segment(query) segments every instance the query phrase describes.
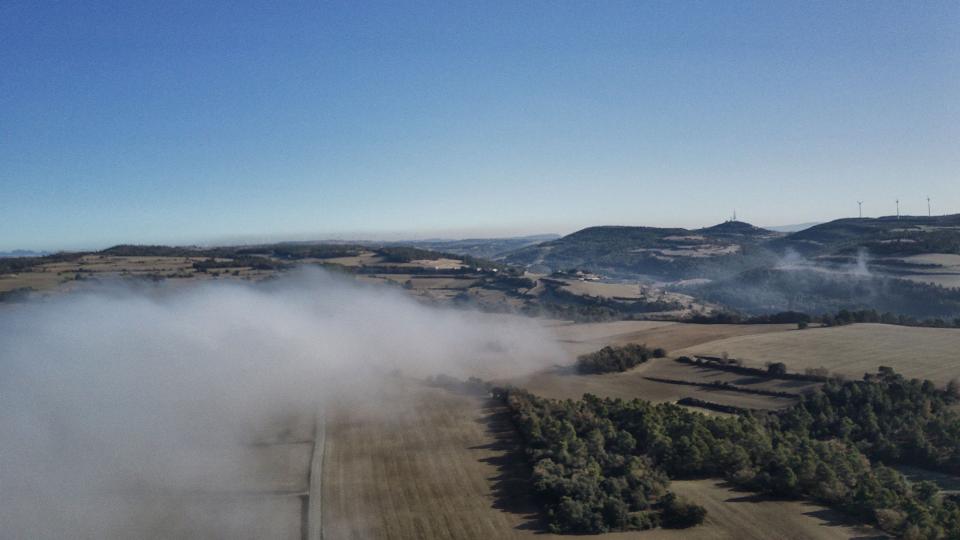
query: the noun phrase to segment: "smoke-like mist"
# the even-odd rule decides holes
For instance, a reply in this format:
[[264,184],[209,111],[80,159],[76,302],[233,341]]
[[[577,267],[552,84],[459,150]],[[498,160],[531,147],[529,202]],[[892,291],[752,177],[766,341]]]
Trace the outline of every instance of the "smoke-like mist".
[[840,263],[824,264],[808,259],[792,248],[788,248],[775,265],[775,269],[786,270],[810,270],[830,273],[850,275],[860,277],[873,277],[868,265],[870,260],[869,252],[864,248],[859,249],[855,260],[849,263]]
[[[221,283],[179,288],[135,290],[118,286],[29,305],[0,315],[0,538],[234,537],[249,524],[228,513],[191,511],[189,505],[176,504],[176,494],[227,489],[219,484],[249,469],[245,445],[270,436],[272,419],[311,411],[326,400],[348,395],[377,400],[380,386],[391,378],[437,374],[490,376],[554,363],[561,354],[547,334],[532,321],[426,307],[386,287],[367,287],[321,273],[304,273],[260,286]],[[144,493],[155,496],[145,508]]]

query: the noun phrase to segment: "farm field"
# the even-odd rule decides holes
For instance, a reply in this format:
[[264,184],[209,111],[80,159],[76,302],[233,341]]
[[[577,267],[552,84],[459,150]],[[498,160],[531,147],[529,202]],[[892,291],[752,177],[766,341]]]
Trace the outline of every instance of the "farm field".
[[75,261],[43,264],[24,272],[0,275],[0,292],[28,287],[42,293],[74,290],[83,286],[85,279],[151,278],[156,277],[177,281],[215,278],[219,276],[238,279],[259,280],[271,275],[272,271],[238,267],[219,268],[208,273],[198,272],[192,267],[195,262],[208,260],[204,257],[126,256],[98,255],[94,254],[81,257]]
[[657,321],[617,321],[613,322],[579,324],[567,323],[554,323],[550,325],[557,338],[572,355],[571,359],[577,355],[596,350],[606,345],[623,345],[629,343],[645,343],[652,347],[662,347],[671,353],[676,350],[718,340],[737,336],[783,332],[795,328],[795,325],[707,325]]
[[[502,408],[490,405],[481,397],[464,395],[407,380],[386,394],[378,404],[342,402],[336,410],[328,413],[323,481],[324,537],[342,539],[381,539],[432,538],[451,539],[570,538],[540,532],[536,509],[521,479],[526,470],[519,457],[513,454],[515,434]],[[679,531],[662,530],[605,534],[597,538],[648,540],[673,538],[718,539],[764,538],[844,539],[862,536],[863,531],[849,526],[834,513],[817,506],[800,502],[767,501],[725,489],[712,481],[674,482],[675,491],[706,505],[710,514],[705,526]]]
[[794,398],[777,397],[653,381],[647,377],[690,381],[700,383],[727,382],[751,389],[799,393],[813,388],[817,384],[798,381],[786,381],[744,376],[701,367],[677,363],[670,358],[655,359],[623,373],[581,375],[568,368],[557,368],[509,381],[514,385],[525,388],[538,395],[560,399],[577,399],[588,393],[603,397],[630,399],[638,398],[654,402],[674,402],[682,398],[691,397],[720,404],[751,409],[776,409],[788,407],[796,402]]
[[593,281],[564,280],[567,284],[562,287],[566,291],[576,294],[594,296],[605,298],[622,298],[637,299],[641,297],[641,286],[636,283],[609,283]]
[[856,524],[837,512],[809,502],[770,500],[747,493],[734,491],[715,480],[671,481],[671,489],[705,507],[708,513],[703,525],[689,529],[675,530],[658,529],[637,534],[637,540],[766,540],[770,539],[797,540],[862,540],[888,538],[874,529]]
[[807,368],[826,367],[832,372],[858,378],[866,372],[876,372],[878,366],[889,366],[908,377],[924,378],[942,384],[960,376],[960,329],[921,328],[876,324],[855,324],[848,326],[731,337],[671,351],[675,354],[701,354],[716,355],[726,352],[733,358],[742,359],[746,365],[760,367],[766,362],[784,362],[789,370],[801,372]]
[[654,381],[648,377],[705,383],[724,382],[759,390],[799,393],[813,389],[817,384],[799,381],[771,380],[760,377],[750,377],[676,362],[669,358],[655,359],[623,373],[581,375],[574,371],[573,364],[578,355],[594,351],[608,345],[614,346],[637,343],[666,348],[671,356],[679,356],[674,350],[737,336],[762,335],[775,335],[794,329],[794,325],[703,325],[656,321],[624,321],[578,324],[545,320],[545,325],[551,329],[567,355],[552,368],[504,381],[542,396],[561,399],[577,399],[587,392],[598,396],[628,399],[638,398],[656,402],[674,402],[682,398],[691,397],[720,404],[752,409],[776,409],[791,406],[796,399],[751,394],[727,390],[705,388]]
[[[512,429],[502,411],[484,409],[482,398],[457,394],[438,388],[428,388],[414,381],[398,381],[401,385],[388,392],[379,403],[361,405],[348,402],[327,414],[325,461],[323,473],[323,517],[325,537],[343,539],[425,538],[463,539],[515,538],[527,515],[535,515],[536,508],[528,505],[520,514],[500,509],[499,490],[522,490],[524,483],[501,477],[500,465],[507,465],[502,445],[511,445]],[[498,441],[497,431],[508,438],[506,442]]]
[[876,262],[877,266],[883,270],[885,261],[901,262],[919,265],[931,265],[925,268],[921,267],[911,268],[912,272],[898,276],[912,281],[924,283],[932,283],[946,287],[956,288],[960,287],[960,255],[954,254],[929,253],[904,257],[897,259],[881,259]]

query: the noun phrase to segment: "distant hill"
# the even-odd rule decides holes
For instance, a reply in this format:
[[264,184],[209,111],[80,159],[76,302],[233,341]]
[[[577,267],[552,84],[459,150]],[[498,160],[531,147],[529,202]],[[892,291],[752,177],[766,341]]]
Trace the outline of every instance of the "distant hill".
[[732,221],[698,229],[616,226],[590,227],[561,238],[518,249],[504,256],[505,261],[541,271],[551,271],[579,268],[618,277],[646,275],[670,280],[695,277],[714,277],[728,275],[733,271],[774,264],[776,258],[795,253],[806,258],[855,257],[861,251],[872,257],[903,257],[930,253],[960,254],[960,214],[943,216],[892,216],[876,218],[845,218],[815,225],[793,233],[781,233],[742,222]]
[[897,255],[904,256],[931,253],[960,254],[960,214],[928,217],[924,216],[889,216],[877,218],[845,218],[818,225],[791,234],[771,243],[773,249],[793,249],[805,255],[822,255],[847,254],[866,248],[872,256],[886,256]]
[[875,275],[859,275],[847,273],[834,273],[813,269],[753,269],[731,278],[683,288],[684,292],[706,301],[717,303],[742,312],[756,314],[792,311],[811,313],[833,313],[842,309],[853,310],[871,309],[922,318],[941,317],[949,319],[960,316],[960,289],[950,289],[918,282]]
[[955,316],[960,313],[960,300],[952,298],[956,290],[960,295],[960,215],[838,219],[791,233],[780,233],[735,220],[699,229],[612,226],[591,227],[554,240],[522,248],[506,255],[503,260],[539,273],[578,269],[617,279],[654,279],[669,282],[696,280],[698,284],[677,289],[703,300],[745,312],[764,313],[793,309],[824,312],[842,308],[890,310],[919,317]]
[[514,251],[505,257],[505,261],[526,266],[533,270],[550,271],[582,268],[617,277],[643,275],[676,278],[695,277],[705,275],[726,275],[761,263],[760,259],[773,257],[760,247],[765,243],[779,237],[779,233],[760,228],[744,222],[732,221],[700,229],[617,226],[590,227],[561,238]]
[[448,253],[490,259],[496,259],[506,254],[525,247],[560,238],[558,234],[541,234],[528,236],[501,238],[448,240],[444,239],[394,242],[397,245],[404,245]]

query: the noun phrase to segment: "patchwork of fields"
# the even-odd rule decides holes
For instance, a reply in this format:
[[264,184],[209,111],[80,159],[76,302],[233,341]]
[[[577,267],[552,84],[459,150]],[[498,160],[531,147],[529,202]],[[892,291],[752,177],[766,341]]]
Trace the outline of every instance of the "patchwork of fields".
[[[522,476],[529,473],[516,451],[516,436],[504,410],[483,398],[405,380],[375,403],[356,404],[345,401],[328,417],[324,484],[324,533],[327,538],[560,538],[544,532]],[[652,346],[664,344],[681,352],[696,350],[712,351],[717,343],[809,339],[826,330],[798,331],[787,325],[692,325],[656,322],[629,322],[570,324],[554,321],[543,323],[552,327],[568,355],[553,368],[502,381],[524,386],[536,393],[557,398],[577,398],[586,392],[615,397],[670,401],[688,396],[747,408],[768,409],[790,406],[791,399],[651,381],[648,377],[676,379],[705,383],[724,381],[748,388],[796,393],[811,390],[817,383],[751,377],[678,363],[669,358],[652,360],[626,373],[584,376],[572,373],[569,364],[576,354],[608,344],[644,342]],[[707,522],[693,529],[611,533],[602,538],[649,539],[821,539],[884,538],[874,530],[856,525],[838,513],[808,502],[771,500],[731,490],[716,480],[674,481],[672,489],[708,508]],[[837,329],[850,348],[865,347],[887,328],[859,325]],[[926,329],[894,327],[892,340],[926,339]],[[909,364],[891,354],[884,357],[885,363],[907,373]],[[866,365],[870,353],[864,352],[856,369],[876,370]],[[940,337],[945,351],[955,337],[950,334]]]

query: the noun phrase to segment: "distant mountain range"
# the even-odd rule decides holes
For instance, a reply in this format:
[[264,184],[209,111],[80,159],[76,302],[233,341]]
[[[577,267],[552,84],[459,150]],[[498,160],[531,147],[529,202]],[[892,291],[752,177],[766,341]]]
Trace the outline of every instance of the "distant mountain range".
[[934,253],[960,254],[960,214],[930,217],[913,216],[841,219],[812,226],[796,232],[784,233],[754,226],[746,222],[732,221],[698,229],[616,226],[590,227],[560,238],[527,246],[508,253],[503,257],[506,262],[523,265],[534,270],[551,271],[578,268],[614,275],[648,275],[666,278],[711,277],[741,268],[761,266],[792,251],[807,257],[854,255],[865,248],[871,255],[890,257]]
[[17,249],[19,250],[5,251],[0,251],[0,258],[30,257],[35,257],[44,256],[49,254],[49,252],[41,251],[36,251]]

